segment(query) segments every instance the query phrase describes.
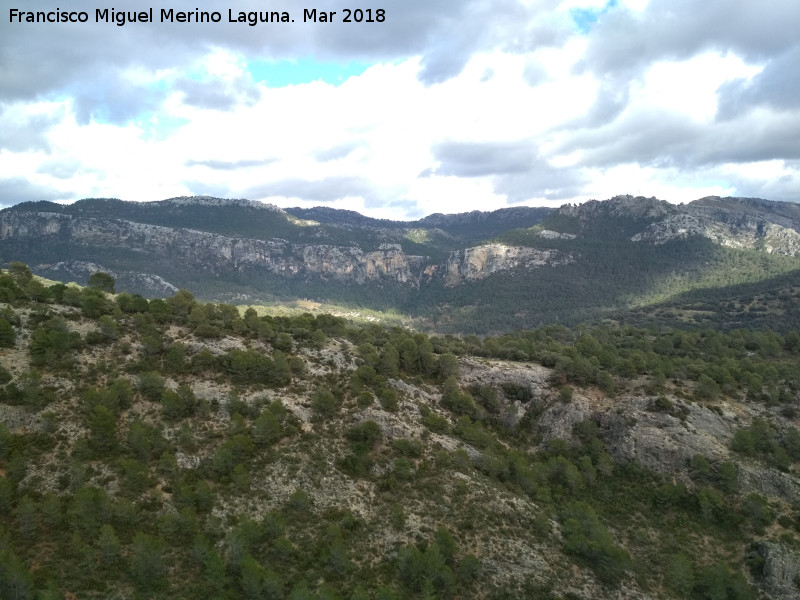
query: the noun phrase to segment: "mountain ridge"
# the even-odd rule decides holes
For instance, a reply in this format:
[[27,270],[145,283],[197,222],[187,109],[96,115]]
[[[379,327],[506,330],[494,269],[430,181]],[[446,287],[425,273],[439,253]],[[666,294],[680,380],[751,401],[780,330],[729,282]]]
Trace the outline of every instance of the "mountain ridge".
[[[0,210],[0,251],[4,261],[19,260],[31,264],[37,273],[55,277],[52,264],[93,263],[118,275],[129,292],[163,295],[164,284],[149,291],[143,282],[156,281],[178,288],[188,288],[201,297],[226,299],[228,289],[250,304],[300,298],[409,312],[431,327],[449,310],[467,331],[489,328],[486,319],[512,327],[511,314],[523,315],[519,326],[534,326],[566,318],[568,322],[654,301],[694,288],[758,281],[800,268],[800,210],[794,205],[757,199],[706,197],[684,205],[630,195],[549,209],[521,207],[449,215],[435,214],[410,222],[379,220],[332,208],[286,209],[251,201],[184,197],[149,203],[131,203],[118,200],[88,199],[71,204],[27,203]],[[491,308],[484,293],[492,288],[505,290]]]

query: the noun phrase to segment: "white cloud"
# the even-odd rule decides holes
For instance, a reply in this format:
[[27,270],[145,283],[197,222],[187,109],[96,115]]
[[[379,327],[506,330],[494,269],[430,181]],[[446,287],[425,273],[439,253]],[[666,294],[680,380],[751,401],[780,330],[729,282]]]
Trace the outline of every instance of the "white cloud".
[[[5,96],[0,93],[0,170],[20,178],[2,189],[69,200],[94,195],[150,200],[191,193],[211,193],[267,200],[286,205],[324,202],[377,216],[417,216],[421,213],[489,209],[520,202],[548,204],[633,193],[680,202],[710,194],[771,194],[776,199],[800,199],[797,136],[800,132],[800,107],[782,81],[792,81],[797,46],[784,23],[798,14],[795,4],[776,0],[769,16],[750,9],[721,26],[716,19],[725,9],[723,0],[621,0],[614,4],[599,0],[506,0],[489,6],[475,0],[453,9],[448,2],[396,4],[396,19],[379,30],[311,27],[270,29],[274,37],[257,38],[250,29],[197,29],[194,39],[185,28],[162,29],[94,29],[86,42],[63,30],[40,30],[61,33],[52,48],[71,48],[74,63],[60,65],[57,51],[39,75],[13,70]],[[252,80],[248,61],[311,56],[321,60],[355,60],[374,65],[337,86],[319,81],[276,88]],[[570,16],[575,8],[603,13],[582,35]],[[0,62],[9,51],[11,42],[0,42]],[[103,53],[112,33],[120,45]],[[21,44],[18,29],[0,28]]]

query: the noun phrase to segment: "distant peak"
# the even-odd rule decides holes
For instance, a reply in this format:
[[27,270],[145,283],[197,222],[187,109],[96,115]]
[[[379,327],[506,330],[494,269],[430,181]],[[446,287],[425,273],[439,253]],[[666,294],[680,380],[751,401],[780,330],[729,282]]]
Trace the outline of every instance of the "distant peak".
[[175,205],[194,206],[241,206],[269,210],[275,212],[283,212],[282,209],[272,204],[246,199],[219,198],[205,195],[199,196],[186,196],[170,198],[162,202]]
[[586,217],[599,214],[606,214],[616,216],[624,216],[637,219],[646,218],[657,218],[671,213],[677,210],[669,202],[652,197],[625,195],[618,195],[606,200],[590,200],[584,203],[575,205],[567,204],[558,209],[559,214],[575,217]]

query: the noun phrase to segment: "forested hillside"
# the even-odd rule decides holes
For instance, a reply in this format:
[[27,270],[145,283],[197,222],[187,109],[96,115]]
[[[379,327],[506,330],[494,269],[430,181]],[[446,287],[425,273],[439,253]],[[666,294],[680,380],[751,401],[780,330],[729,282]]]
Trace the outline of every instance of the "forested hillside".
[[[523,207],[450,215],[435,214],[413,222],[380,220],[330,208],[282,209],[256,202],[200,197],[142,203],[90,198],[67,206],[45,202],[20,204],[0,211],[0,261],[25,261],[39,276],[84,284],[97,270],[112,273],[120,290],[156,299],[185,288],[203,300],[244,305],[314,303],[336,305],[338,312],[381,311],[403,315],[419,330],[440,333],[494,334],[557,323],[569,326],[611,318],[647,324],[646,315],[667,306],[680,326],[717,324],[730,329],[756,321],[784,332],[800,326],[790,310],[753,305],[745,297],[766,293],[789,296],[800,271],[800,216],[792,205],[755,199],[709,198],[678,206],[653,198],[622,196],[553,210]],[[694,310],[702,304],[713,305],[719,298],[732,307],[713,316],[714,309]]]
[[700,600],[798,597],[800,568],[800,430],[800,335],[795,332],[630,327],[611,324],[570,328],[555,325],[496,337],[434,336],[322,315],[273,316],[256,310],[200,301],[184,290],[162,300],[114,292],[114,278],[97,272],[85,288],[40,282],[19,262],[0,274],[0,597],[5,598],[404,598],[696,598]]

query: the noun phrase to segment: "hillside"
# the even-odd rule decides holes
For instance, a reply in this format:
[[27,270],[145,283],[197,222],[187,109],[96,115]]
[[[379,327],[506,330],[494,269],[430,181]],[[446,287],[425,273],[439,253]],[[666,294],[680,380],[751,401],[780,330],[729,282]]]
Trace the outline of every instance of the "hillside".
[[[341,306],[344,311],[362,309],[396,312],[410,317],[418,329],[443,333],[496,333],[557,323],[569,325],[590,322],[674,300],[689,292],[715,298],[719,290],[741,285],[759,285],[800,272],[800,217],[796,205],[755,199],[706,198],[684,205],[673,205],[655,198],[623,196],[554,210],[516,207],[490,212],[474,212],[457,215],[432,215],[411,223],[371,219],[349,211],[324,208],[284,210],[257,202],[199,197],[140,203],[91,199],[64,206],[45,202],[19,204],[0,212],[0,261],[26,261],[39,276],[85,284],[92,272],[105,271],[115,275],[119,289],[155,298],[189,288],[198,298],[242,304],[290,304],[300,300]],[[797,321],[779,323],[782,332],[800,326]]]
[[497,337],[431,337],[399,328],[354,324],[329,315],[276,317],[196,300],[186,291],[153,301],[126,293],[109,295],[114,280],[95,276],[89,289],[43,284],[16,263],[0,279],[0,598],[45,598],[455,598],[797,598],[800,578],[800,441],[798,399],[800,388],[800,337],[797,333],[648,330],[610,325],[572,329],[556,326]]

